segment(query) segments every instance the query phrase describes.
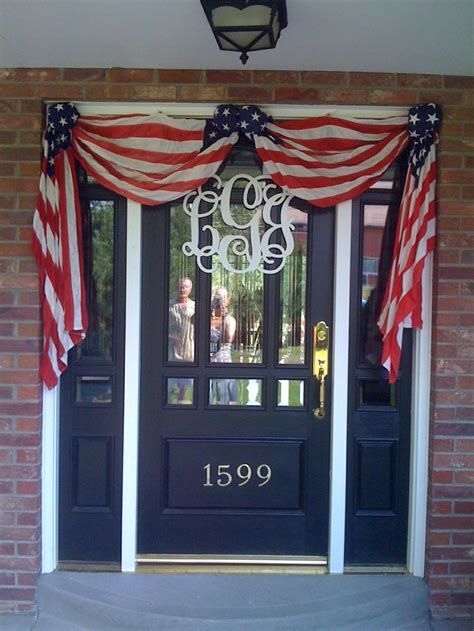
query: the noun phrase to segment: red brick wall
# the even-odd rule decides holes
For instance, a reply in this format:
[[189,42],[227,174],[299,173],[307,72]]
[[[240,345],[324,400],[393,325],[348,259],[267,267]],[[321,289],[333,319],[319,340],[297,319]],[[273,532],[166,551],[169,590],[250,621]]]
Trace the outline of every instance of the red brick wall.
[[445,77],[445,87],[456,89],[461,88],[462,100],[456,104],[452,101],[444,101],[444,121],[440,146],[439,200],[438,209],[438,244],[435,261],[432,398],[432,409],[430,449],[430,471],[426,576],[430,591],[431,608],[434,615],[442,617],[474,615],[474,609],[474,169],[474,78]]
[[40,329],[35,265],[30,250],[30,229],[38,177],[44,100],[266,102],[365,105],[410,105],[431,100],[443,105],[444,117],[440,147],[439,236],[435,265],[433,373],[427,561],[427,579],[431,592],[431,606],[434,616],[466,616],[473,611],[474,538],[473,497],[474,467],[474,203],[474,78],[430,75],[382,74],[332,72],[215,71],[130,69],[0,69],[0,511],[0,611],[22,611],[34,608],[34,588],[40,565],[40,459],[41,447],[40,386],[37,376]]

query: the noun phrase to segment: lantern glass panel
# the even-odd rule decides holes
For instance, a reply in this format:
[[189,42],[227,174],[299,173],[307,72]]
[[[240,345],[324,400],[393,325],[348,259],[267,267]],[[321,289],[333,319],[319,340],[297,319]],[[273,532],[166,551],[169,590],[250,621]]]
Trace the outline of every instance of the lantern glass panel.
[[212,12],[212,20],[215,27],[220,28],[228,26],[251,26],[268,24],[270,20],[271,10],[269,7],[261,5],[254,5],[241,10],[234,7],[225,6],[216,8]]
[[265,34],[262,38],[258,40],[259,41],[252,45],[251,50],[259,50],[271,48],[272,46],[269,35]]
[[[235,42],[237,50],[246,49],[250,49],[250,46],[255,39],[260,33],[260,31],[249,31],[235,32],[231,32],[223,33],[225,35],[232,41]],[[256,48],[261,48],[260,43],[260,39],[257,44],[251,46],[252,51],[258,49]],[[226,39],[225,42],[225,47],[231,46]],[[268,37],[262,39],[269,41]],[[233,50],[235,48],[229,48]]]
[[275,43],[277,41],[279,36],[280,30],[280,26],[279,17],[277,13],[273,21],[272,27],[274,39]]
[[[218,40],[220,48],[224,50],[238,51],[240,49],[235,45],[234,45],[227,40],[220,36],[218,36]],[[235,34],[231,34],[232,37]]]

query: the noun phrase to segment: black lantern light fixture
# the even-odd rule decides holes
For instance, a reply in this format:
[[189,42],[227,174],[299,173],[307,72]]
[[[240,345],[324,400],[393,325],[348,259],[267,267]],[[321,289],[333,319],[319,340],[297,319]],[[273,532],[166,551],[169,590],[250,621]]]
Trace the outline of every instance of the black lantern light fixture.
[[287,17],[286,0],[200,0],[220,50],[241,51],[240,59],[244,65],[248,59],[248,52],[275,48],[281,32],[287,25]]

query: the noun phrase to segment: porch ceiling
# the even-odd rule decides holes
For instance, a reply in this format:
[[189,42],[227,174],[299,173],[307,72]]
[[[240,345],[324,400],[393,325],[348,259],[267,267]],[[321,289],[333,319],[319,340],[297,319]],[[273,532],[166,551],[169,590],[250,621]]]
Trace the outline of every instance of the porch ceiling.
[[[132,67],[232,69],[242,69],[237,53],[219,52],[198,0],[0,0],[0,67]],[[289,24],[275,50],[251,54],[246,69],[297,69],[308,70],[389,72],[474,75],[474,0],[287,0]]]

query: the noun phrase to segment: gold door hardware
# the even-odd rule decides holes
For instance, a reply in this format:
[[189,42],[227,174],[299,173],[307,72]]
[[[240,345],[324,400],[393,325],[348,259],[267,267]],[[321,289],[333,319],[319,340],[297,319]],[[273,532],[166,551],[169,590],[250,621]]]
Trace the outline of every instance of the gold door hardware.
[[329,326],[323,321],[319,321],[313,328],[313,375],[319,383],[319,407],[313,411],[315,418],[319,419],[323,419],[325,415],[325,381],[328,374],[329,366]]

